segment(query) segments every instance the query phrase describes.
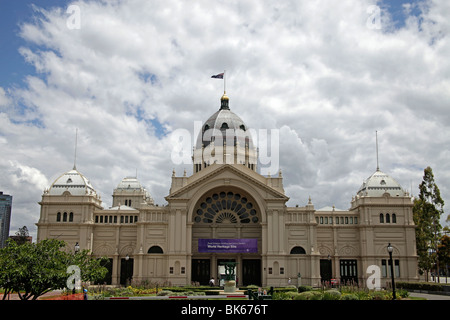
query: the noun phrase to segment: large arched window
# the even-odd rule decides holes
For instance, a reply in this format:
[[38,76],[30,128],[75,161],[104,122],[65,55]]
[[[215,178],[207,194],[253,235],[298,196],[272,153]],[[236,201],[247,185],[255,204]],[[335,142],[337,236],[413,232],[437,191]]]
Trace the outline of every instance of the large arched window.
[[296,246],[291,249],[290,254],[306,254],[306,252],[304,248],[300,246]]
[[149,248],[148,253],[151,254],[162,254],[163,252],[162,248],[158,246],[153,246]]
[[221,191],[223,192],[217,192],[203,199],[197,207],[195,211],[194,222],[197,223],[215,223],[219,224],[224,223],[260,223],[256,207],[250,199],[239,193]]

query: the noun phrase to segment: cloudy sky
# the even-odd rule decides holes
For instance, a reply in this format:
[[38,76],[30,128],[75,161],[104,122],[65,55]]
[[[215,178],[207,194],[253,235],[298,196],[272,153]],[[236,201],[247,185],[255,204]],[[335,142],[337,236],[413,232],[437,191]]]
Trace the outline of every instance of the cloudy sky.
[[164,204],[170,187],[172,171],[192,173],[192,165],[173,163],[171,156],[173,145],[172,133],[183,128],[193,133],[195,121],[204,121],[219,108],[223,87],[223,80],[211,79],[211,75],[227,71],[227,92],[232,110],[254,129],[279,130],[279,161],[290,206],[305,205],[310,195],[316,208],[333,205],[346,210],[363,181],[376,170],[375,132],[378,131],[380,169],[393,177],[407,190],[417,194],[425,166],[431,166],[444,200],[450,207],[450,2],[446,0],[399,1],[376,1],[372,0],[312,1],[156,1],[140,0],[120,1],[0,0],[0,191],[13,195],[11,235],[25,224],[35,239],[42,192],[60,175],[73,167],[76,129],[78,133],[77,169],[89,178],[107,207],[111,206],[113,190],[123,177],[137,175],[158,204]]

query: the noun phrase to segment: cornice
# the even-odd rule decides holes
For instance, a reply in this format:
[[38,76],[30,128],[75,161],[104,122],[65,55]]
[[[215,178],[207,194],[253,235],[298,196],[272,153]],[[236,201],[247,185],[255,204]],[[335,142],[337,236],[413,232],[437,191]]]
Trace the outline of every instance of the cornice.
[[290,199],[286,195],[254,178],[229,164],[222,164],[221,166],[192,182],[191,182],[165,197],[166,200],[178,200],[182,198],[177,198],[177,195],[181,194],[209,180],[213,177],[218,175],[223,172],[228,170],[243,178],[245,180],[249,181],[267,191],[279,199],[269,199],[272,200],[288,201]]

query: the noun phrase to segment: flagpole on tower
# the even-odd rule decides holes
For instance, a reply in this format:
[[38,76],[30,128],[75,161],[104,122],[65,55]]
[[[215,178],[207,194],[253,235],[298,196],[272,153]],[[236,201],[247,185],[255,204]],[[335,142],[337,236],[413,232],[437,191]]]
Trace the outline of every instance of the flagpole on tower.
[[226,70],[224,70],[224,78],[223,76],[224,82],[224,93],[226,93]]

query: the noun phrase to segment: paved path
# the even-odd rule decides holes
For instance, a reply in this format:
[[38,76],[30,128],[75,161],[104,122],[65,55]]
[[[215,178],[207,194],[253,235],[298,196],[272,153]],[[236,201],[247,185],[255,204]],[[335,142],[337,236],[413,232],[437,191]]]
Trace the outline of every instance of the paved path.
[[428,300],[450,300],[450,296],[448,295],[442,295],[430,294],[420,293],[410,292],[410,297],[418,297],[425,298]]

